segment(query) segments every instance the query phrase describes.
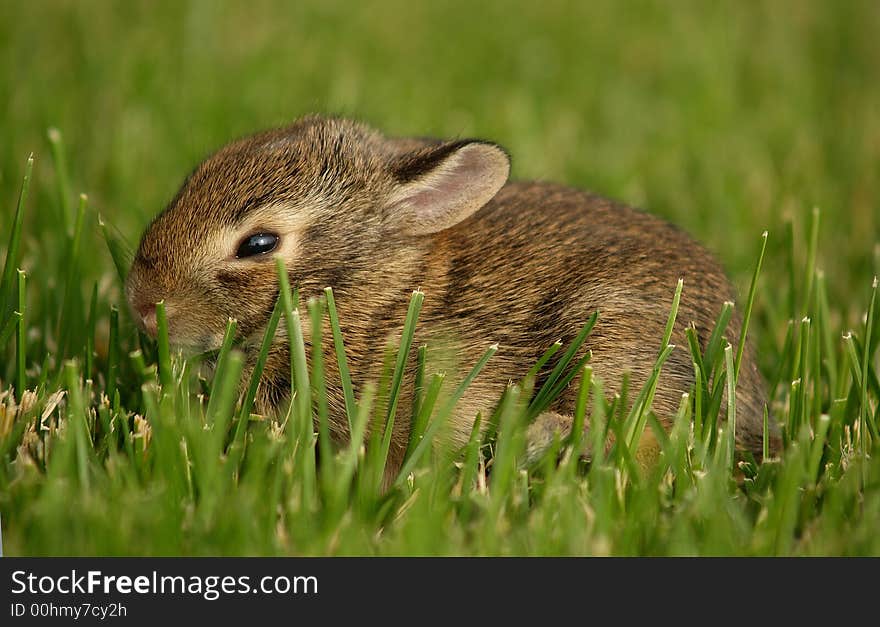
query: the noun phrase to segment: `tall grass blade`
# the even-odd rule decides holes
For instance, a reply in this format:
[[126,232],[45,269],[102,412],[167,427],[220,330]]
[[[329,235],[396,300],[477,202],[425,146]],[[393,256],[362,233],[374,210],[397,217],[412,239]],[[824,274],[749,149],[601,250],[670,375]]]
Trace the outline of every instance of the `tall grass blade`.
[[17,311],[19,315],[17,326],[18,331],[17,340],[15,389],[17,398],[21,400],[27,387],[26,370],[27,336],[26,295],[26,275],[24,271],[18,269],[18,294]]
[[[93,285],[90,301],[87,323],[85,356],[84,363],[84,377],[91,380],[94,367],[96,333],[98,285],[96,281]],[[0,342],[1,347],[3,342]]]
[[318,448],[322,467],[328,471],[323,474],[329,479],[332,457],[332,444],[329,425],[329,410],[325,377],[322,334],[323,330],[324,301],[316,298],[310,298],[307,303],[311,324],[311,386],[313,390],[314,402],[317,408],[318,426]]
[[814,207],[811,213],[811,217],[809,231],[806,266],[804,273],[806,284],[804,291],[801,311],[803,317],[811,316],[812,309],[816,259],[817,254],[820,213],[818,207]]
[[353,419],[357,412],[355,404],[353,387],[347,362],[341,329],[332,288],[328,287],[324,289],[327,302],[328,314],[330,320],[339,373],[344,396],[345,408],[350,432],[353,427]]
[[280,297],[276,302],[271,315],[267,323],[260,349],[252,370],[249,385],[244,397],[239,415],[239,421],[235,438],[237,442],[243,434],[253,408],[256,395],[260,382],[276,332],[282,311],[282,305]]
[[[214,381],[215,384],[224,378],[222,372],[227,365],[227,359],[229,354],[233,347],[237,330],[237,320],[233,318],[228,318],[227,324],[216,361]],[[214,388],[211,393],[213,396]]]
[[158,372],[163,394],[170,393],[174,382],[171,363],[170,352],[170,346],[168,332],[168,324],[164,301],[159,301],[156,305],[158,361]]
[[556,340],[530,369],[526,375],[526,379],[535,377],[546,364],[558,351],[562,346],[562,341]]
[[18,266],[20,257],[19,253],[21,241],[25,208],[26,202],[28,197],[34,162],[33,153],[28,158],[26,164],[16,210],[10,230],[2,277],[0,281],[0,317],[5,317],[7,312],[15,301],[15,271]]
[[734,381],[738,380],[738,376],[745,348],[747,335],[756,293],[758,280],[761,270],[766,249],[768,236],[768,232],[764,231],[762,235],[762,242],[760,251],[750,284],[746,306],[744,311],[741,331],[737,348],[734,372]]
[[129,268],[133,257],[133,251],[119,231],[104,221],[103,217],[99,213],[98,218],[98,224],[102,231],[103,236],[118,276],[120,286],[124,286]]
[[218,454],[225,438],[226,430],[232,418],[241,374],[245,361],[244,355],[236,350],[232,350],[226,356],[223,369],[217,372],[223,377],[219,380],[215,380],[206,412],[207,424],[213,429],[213,448]]
[[47,136],[50,143],[51,152],[56,172],[59,207],[61,207],[61,215],[64,232],[70,233],[73,220],[72,195],[62,135],[59,129],[52,127],[47,130]]
[[627,419],[626,436],[627,445],[629,449],[637,448],[646,424],[658,383],[662,366],[671,354],[675,347],[670,344],[675,322],[677,317],[684,280],[680,279],[677,282],[670,311],[664,331],[660,352],[648,380],[642,389]]
[[119,318],[118,309],[115,305],[111,305],[110,312],[108,350],[105,379],[106,392],[108,399],[113,399],[117,389],[117,377],[119,368],[121,351],[119,337]]
[[[719,368],[723,366],[723,349],[722,342],[724,338],[724,334],[731,318],[734,306],[732,302],[724,302],[716,324],[711,335],[704,354],[703,363],[707,378],[712,379],[711,375]],[[712,385],[717,386],[717,381]]]
[[413,470],[429,447],[434,436],[451,413],[465,391],[498,349],[498,344],[493,344],[484,353],[469,373],[459,385],[441,409],[439,413],[427,427],[421,440],[411,454],[406,460],[398,475],[395,485],[400,486],[405,482],[406,478]]
[[[878,288],[878,277],[873,278],[872,289],[866,319],[861,368],[860,397],[860,412],[859,416],[860,426],[860,448],[863,459],[867,454],[869,449],[869,423],[873,422],[869,407],[867,394],[870,369],[870,363],[873,325],[876,299]],[[876,425],[870,425],[875,427],[876,432]]]
[[385,418],[385,425],[379,458],[379,468],[383,470],[389,453],[395,420],[398,401],[403,382],[406,367],[409,357],[415,333],[416,324],[424,297],[423,293],[417,290],[413,292],[405,320],[389,393],[388,407]]
[[81,488],[88,489],[89,485],[89,469],[93,448],[86,416],[87,412],[85,406],[80,383],[80,377],[76,362],[70,361],[65,364],[64,368],[68,397],[68,419],[74,442],[76,473]]
[[68,348],[71,335],[76,327],[82,322],[77,314],[81,311],[81,296],[79,284],[76,280],[80,273],[80,250],[84,221],[88,199],[84,193],[79,196],[79,203],[72,236],[70,240],[66,256],[66,273],[64,285],[64,292],[62,300],[60,314],[58,318],[59,358],[65,358],[68,354]]
[[[599,311],[595,311],[581,329],[566,351],[556,364],[539,390],[530,403],[527,412],[530,421],[546,410],[552,400],[557,389],[556,384],[577,353],[583,345],[598,320]],[[579,372],[580,363],[574,372]]]
[[466,447],[461,477],[461,496],[467,507],[467,499],[471,493],[477,472],[479,463],[480,454],[482,415],[478,413],[473,425]]
[[348,447],[343,451],[339,466],[337,469],[334,505],[333,509],[336,516],[342,510],[349,495],[351,486],[351,481],[355,471],[364,440],[367,425],[369,421],[376,392],[375,385],[367,384],[365,388],[354,419]]
[[419,414],[419,409],[425,390],[424,388],[427,363],[427,345],[422,344],[417,351],[417,363],[414,381],[412,409],[410,414],[413,418]]
[[31,176],[34,170],[34,155],[30,154],[24,168],[24,176],[21,182],[21,189],[18,194],[18,204],[15,210],[15,216],[12,220],[12,227],[9,232],[9,242],[6,247],[6,260],[3,264],[3,274],[0,280],[0,318],[4,317],[14,301],[15,287],[15,271],[18,266],[22,227],[24,220],[24,211],[31,185]]
[[421,403],[419,405],[419,411],[413,417],[410,429],[410,435],[405,458],[406,461],[410,457],[424,437],[427,426],[435,405],[440,393],[445,376],[440,373],[435,373],[431,377]]
[[18,327],[18,323],[22,316],[20,312],[14,311],[9,317],[4,324],[2,328],[0,328],[0,349],[2,349],[8,342]]
[[733,465],[735,458],[736,415],[736,375],[732,347],[728,342],[724,350],[725,360],[725,367],[728,373],[727,380],[727,419],[730,447],[728,454],[730,462]]

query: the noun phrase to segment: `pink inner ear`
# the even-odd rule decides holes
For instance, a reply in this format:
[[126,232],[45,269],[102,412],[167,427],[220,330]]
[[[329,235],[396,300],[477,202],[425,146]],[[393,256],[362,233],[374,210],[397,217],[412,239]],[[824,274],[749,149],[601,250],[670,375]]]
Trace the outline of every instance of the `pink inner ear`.
[[431,219],[448,211],[450,207],[455,205],[465,199],[468,192],[485,174],[485,169],[478,157],[472,154],[463,154],[456,159],[456,163],[431,176],[407,201],[413,209],[421,214],[422,219]]
[[405,221],[409,226],[408,230],[414,233],[431,233],[447,228],[466,218],[490,200],[505,182],[509,167],[506,155],[497,146],[475,143],[464,146],[429,173],[400,190],[399,202],[405,213]]

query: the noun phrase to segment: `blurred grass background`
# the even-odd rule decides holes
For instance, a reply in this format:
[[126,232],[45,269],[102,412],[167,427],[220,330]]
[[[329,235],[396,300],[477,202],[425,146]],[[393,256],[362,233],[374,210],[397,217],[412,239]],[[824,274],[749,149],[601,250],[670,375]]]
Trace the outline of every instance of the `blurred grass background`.
[[[164,206],[194,164],[228,140],[315,111],[357,116],[391,133],[490,137],[512,150],[515,177],[551,179],[583,186],[668,217],[710,245],[743,287],[763,230],[770,229],[769,269],[786,263],[781,244],[782,222],[792,218],[799,233],[812,206],[823,209],[819,265],[826,270],[832,297],[846,317],[852,289],[866,290],[866,276],[876,272],[880,181],[880,4],[872,1],[663,2],[647,1],[541,2],[199,2],[5,2],[0,5],[0,138],[0,211],[11,214],[27,153],[37,153],[36,206],[25,229],[33,255],[52,255],[52,239],[40,240],[44,208],[56,206],[52,173],[45,130],[52,125],[64,131],[74,191],[88,192],[93,205],[135,242],[144,223]],[[109,270],[107,259],[97,255],[85,281]]]
[[[134,244],[147,221],[164,207],[186,175],[205,156],[233,138],[316,111],[360,117],[393,135],[480,136],[501,142],[513,154],[513,177],[549,179],[584,187],[662,215],[686,229],[719,255],[744,296],[765,229],[770,237],[751,329],[765,374],[778,370],[788,320],[802,318],[809,220],[814,206],[821,209],[817,266],[825,271],[833,330],[861,327],[872,279],[880,270],[880,3],[872,1],[657,2],[652,0],[573,2],[269,2],[118,2],[53,0],[0,2],[0,226],[10,225],[27,155],[33,151],[37,160],[25,224],[22,263],[35,293],[46,294],[63,282],[55,269],[65,267],[64,204],[74,205],[75,197],[61,199],[46,132],[51,126],[62,130],[72,192],[89,194],[83,259],[78,262],[80,301],[98,279],[101,305],[120,302],[112,264],[96,222],[99,211]],[[37,335],[59,317],[42,298],[29,318]],[[178,521],[172,519],[166,534],[157,533],[155,541],[177,537]],[[836,526],[828,535],[846,544]],[[437,533],[459,533],[438,523]],[[43,357],[29,355],[31,369]]]

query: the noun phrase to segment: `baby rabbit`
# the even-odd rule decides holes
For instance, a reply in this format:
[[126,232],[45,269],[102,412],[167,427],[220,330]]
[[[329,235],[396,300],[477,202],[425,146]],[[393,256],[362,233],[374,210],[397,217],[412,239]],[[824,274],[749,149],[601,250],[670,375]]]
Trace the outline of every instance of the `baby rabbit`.
[[[502,147],[483,140],[392,139],[351,120],[310,116],[286,128],[264,132],[231,143],[199,165],[167,207],[145,231],[126,282],[126,296],[136,319],[148,334],[156,334],[155,302],[165,300],[171,342],[204,350],[219,348],[228,318],[238,319],[238,334],[255,353],[279,293],[274,257],[280,254],[304,301],[330,285],[334,291],[354,385],[378,379],[384,347],[400,334],[412,290],[423,289],[425,297],[413,347],[426,343],[448,371],[447,380],[455,384],[490,344],[500,348],[461,399],[450,423],[454,444],[466,443],[478,411],[488,417],[510,381],[520,380],[554,341],[570,342],[596,309],[600,317],[586,343],[595,375],[604,381],[606,392],[618,392],[625,371],[631,374],[631,389],[638,390],[648,378],[659,350],[677,279],[685,280],[672,342],[677,346],[662,370],[652,407],[666,427],[695,378],[684,329],[693,322],[703,350],[724,302],[734,300],[733,288],[712,256],[676,227],[645,213],[586,192],[550,183],[508,182],[509,156]],[[750,347],[746,348],[737,386],[736,443],[760,456],[765,390]],[[258,412],[270,413],[286,401],[289,389],[289,351],[281,324],[255,400]],[[577,387],[576,380],[529,429],[531,451],[550,443],[553,431],[570,431]],[[394,474],[401,465],[410,430],[404,416],[412,400],[414,368],[408,369],[389,453],[389,473]],[[343,441],[348,437],[343,395],[334,359],[325,360],[333,436]],[[727,330],[729,341],[736,347],[741,323],[736,315]],[[648,429],[639,452],[657,451]]]

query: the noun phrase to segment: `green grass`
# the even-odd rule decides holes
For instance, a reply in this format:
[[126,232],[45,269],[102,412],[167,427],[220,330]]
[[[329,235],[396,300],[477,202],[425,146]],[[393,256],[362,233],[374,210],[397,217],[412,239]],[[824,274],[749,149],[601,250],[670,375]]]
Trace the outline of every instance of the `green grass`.
[[[880,555],[880,489],[877,276],[880,272],[880,9],[875,2],[617,2],[288,3],[0,2],[0,386],[0,505],[6,554],[749,554]],[[296,305],[296,288],[281,280],[282,300],[273,317],[303,356],[301,326],[332,322],[311,372],[295,357],[291,365],[296,396],[290,411],[276,423],[251,416],[252,389],[236,398],[244,357],[226,341],[214,376],[205,376],[200,357],[184,359],[162,340],[150,342],[132,327],[120,292],[132,244],[199,159],[232,138],[314,111],[355,115],[395,134],[487,137],[513,153],[514,177],[558,180],[639,205],[682,226],[716,252],[733,278],[772,396],[771,415],[783,422],[785,449],[780,459],[761,465],[731,455],[731,429],[715,429],[725,391],[734,385],[743,349],[724,340],[725,312],[705,354],[688,345],[698,379],[666,434],[650,411],[651,385],[607,400],[588,363],[569,362],[546,389],[534,390],[531,375],[512,388],[462,450],[435,447],[457,394],[493,355],[490,337],[483,352],[460,356],[471,375],[441,387],[445,375],[419,369],[422,393],[413,407],[397,402],[403,360],[391,346],[385,376],[371,386],[351,386],[332,295]],[[566,437],[527,469],[522,466],[527,422],[564,385],[579,386],[577,421],[591,416],[590,440]],[[324,362],[339,363],[352,442],[335,447],[327,438]],[[405,420],[416,425],[403,471],[387,492],[379,489],[388,447],[384,430],[365,428]],[[656,433],[664,452],[651,472],[639,471],[629,447],[645,429]],[[407,328],[433,294],[416,292]],[[653,338],[661,369],[669,338]],[[600,443],[607,429],[618,443],[606,453]],[[577,461],[585,445],[595,452],[591,465]],[[571,356],[570,346],[547,347],[556,354]],[[671,321],[677,286],[669,285]]]

